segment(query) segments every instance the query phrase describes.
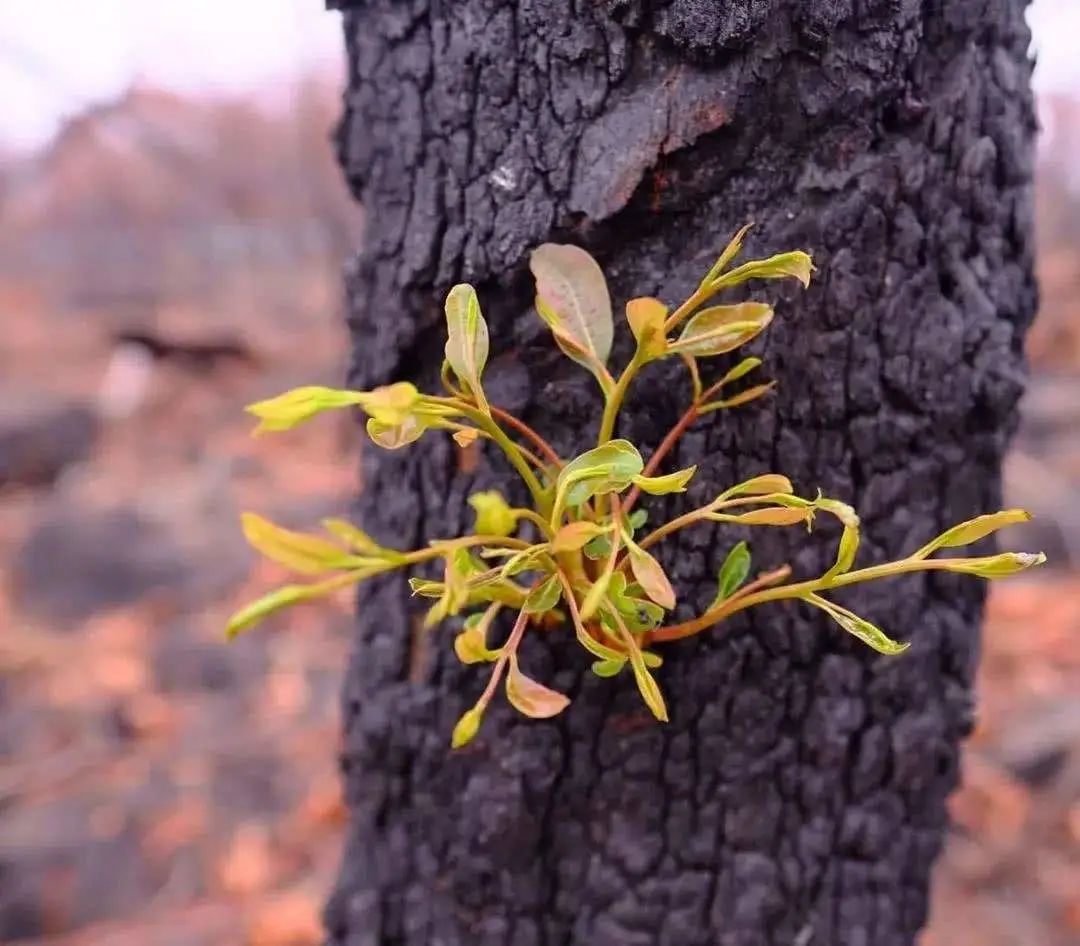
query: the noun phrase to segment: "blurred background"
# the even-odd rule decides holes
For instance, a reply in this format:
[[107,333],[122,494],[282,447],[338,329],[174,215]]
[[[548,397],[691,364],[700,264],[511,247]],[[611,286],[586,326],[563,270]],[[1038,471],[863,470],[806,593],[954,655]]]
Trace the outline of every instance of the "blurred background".
[[[190,0],[149,5],[135,0],[0,0],[0,667],[0,942],[39,946],[310,946],[320,941],[318,911],[335,873],[344,817],[336,771],[337,693],[348,651],[348,605],[291,612],[286,621],[224,647],[220,631],[227,613],[280,579],[247,551],[237,528],[238,511],[252,507],[289,526],[346,511],[358,482],[349,421],[312,424],[287,438],[250,439],[242,405],[299,383],[339,383],[346,344],[340,301],[342,264],[360,239],[360,219],[339,178],[330,139],[344,74],[339,18],[311,0]],[[964,789],[952,800],[956,823],[940,868],[928,946],[1064,946],[1080,936],[1080,432],[1080,2],[1037,0],[1032,10],[1041,119],[1038,197],[1042,309],[1029,343],[1033,378],[1007,474],[1009,504],[1031,507],[1042,520],[1017,546],[1046,548],[1055,570],[993,587],[980,680],[980,726],[966,753]]]

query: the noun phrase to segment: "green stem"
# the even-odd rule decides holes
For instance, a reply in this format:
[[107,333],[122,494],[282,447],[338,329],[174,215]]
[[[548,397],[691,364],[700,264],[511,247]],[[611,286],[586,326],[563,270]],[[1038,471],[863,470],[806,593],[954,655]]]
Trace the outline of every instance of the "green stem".
[[631,383],[638,370],[646,363],[639,346],[633,357],[620,376],[614,388],[606,400],[598,438],[598,446],[607,443],[612,437],[620,408]]

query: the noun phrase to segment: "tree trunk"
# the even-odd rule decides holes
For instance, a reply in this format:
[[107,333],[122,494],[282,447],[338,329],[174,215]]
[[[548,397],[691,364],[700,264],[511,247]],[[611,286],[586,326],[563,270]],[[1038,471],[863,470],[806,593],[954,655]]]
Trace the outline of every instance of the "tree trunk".
[[[522,414],[568,455],[591,447],[601,410],[592,377],[558,353],[532,308],[526,251],[545,240],[585,245],[607,271],[616,301],[650,293],[676,304],[691,291],[737,226],[753,220],[750,255],[806,248],[819,269],[810,291],[771,289],[779,316],[755,348],[780,386],[775,396],[698,424],[664,469],[701,463],[691,503],[758,472],[785,472],[804,495],[820,488],[857,506],[864,520],[863,563],[906,553],[952,523],[999,507],[999,467],[1023,385],[1022,339],[1035,308],[1031,237],[1032,113],[1023,0],[362,0],[342,2],[351,75],[339,138],[341,164],[367,215],[365,244],[348,279],[356,387],[409,378],[434,392],[444,344],[443,295],[458,280],[476,284],[493,337],[485,384],[492,401]],[[912,647],[903,657],[878,657],[802,605],[767,605],[701,636],[661,649],[671,723],[653,722],[628,675],[598,680],[569,631],[528,639],[522,667],[574,699],[561,717],[538,723],[496,705],[469,750],[449,751],[451,726],[482,690],[486,675],[456,662],[448,630],[421,633],[404,578],[390,579],[362,594],[356,648],[345,687],[345,772],[351,824],[339,885],[326,911],[331,943],[361,946],[893,946],[911,943],[926,920],[928,877],[946,826],[945,799],[958,780],[960,739],[969,731],[983,587],[977,580],[933,573],[888,582],[843,599]],[[407,451],[366,450],[360,512],[366,527],[388,543],[413,547],[469,529],[468,493],[511,478],[501,463],[473,465],[448,439],[431,433]],[[687,617],[714,595],[717,568],[739,532],[693,529],[661,551]],[[690,387],[680,368],[647,368],[619,431],[649,454],[686,405]],[[831,532],[772,529],[752,534],[755,568],[791,562],[797,574],[820,574],[836,552]],[[612,362],[629,358],[626,330]]]

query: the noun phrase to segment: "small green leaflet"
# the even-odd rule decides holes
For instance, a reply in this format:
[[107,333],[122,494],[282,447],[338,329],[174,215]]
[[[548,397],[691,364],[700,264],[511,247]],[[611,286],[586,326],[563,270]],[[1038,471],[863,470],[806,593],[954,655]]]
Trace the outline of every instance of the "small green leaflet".
[[808,594],[804,599],[825,611],[845,630],[878,652],[888,655],[895,655],[909,649],[910,643],[899,643],[891,639],[873,624],[850,611],[815,594]]
[[736,257],[741,250],[743,241],[747,233],[754,224],[747,224],[740,229],[729,242],[703,281],[702,286],[710,286],[724,270],[727,265]]
[[343,408],[360,404],[364,396],[363,392],[336,389],[320,386],[305,386],[290,390],[276,397],[249,404],[245,411],[259,418],[260,422],[254,433],[288,430],[326,410]]
[[319,574],[333,570],[378,565],[379,561],[352,555],[330,541],[316,536],[285,529],[254,513],[246,512],[241,515],[242,528],[246,539],[254,548],[268,558],[294,571],[305,574]]
[[472,740],[477,734],[483,718],[483,708],[478,705],[464,713],[455,726],[452,734],[451,745],[454,749],[461,748]]
[[958,547],[973,543],[1005,527],[1030,520],[1031,514],[1021,509],[1011,509],[992,514],[983,515],[956,525],[940,535],[918,551],[913,557],[922,559],[940,548]]
[[746,541],[740,541],[729,552],[720,570],[718,578],[718,593],[708,610],[712,610],[733,594],[745,581],[749,573],[751,564],[751,558]]
[[448,338],[445,348],[445,355],[459,381],[471,392],[483,413],[491,413],[481,385],[481,375],[489,355],[489,338],[487,325],[482,315],[475,290],[470,284],[458,284],[451,289],[446,299],[445,310],[448,328]]
[[551,575],[528,594],[524,603],[523,610],[531,614],[543,614],[553,609],[561,598],[562,588],[558,576]]
[[633,483],[639,487],[645,492],[654,495],[665,495],[680,492],[685,492],[687,485],[697,471],[696,465],[663,476],[649,477],[638,475],[633,478]]
[[341,576],[319,583],[308,585],[298,585],[294,584],[283,586],[261,597],[233,614],[226,625],[226,637],[231,639],[258,623],[273,613],[296,604],[322,597],[349,583],[349,579],[359,580],[360,576]]
[[626,659],[606,659],[596,661],[591,665],[591,669],[594,674],[600,677],[605,678],[612,677],[618,674],[626,664]]
[[563,496],[565,506],[579,506],[598,493],[620,492],[628,487],[644,468],[644,463],[638,450],[629,441],[617,439],[583,453],[565,465],[559,474],[557,485],[558,493]]
[[797,278],[804,288],[808,287],[813,269],[811,257],[803,251],[794,251],[775,255],[766,259],[749,261],[723,275],[718,276],[712,283],[713,288],[718,289],[738,285],[752,278],[772,279],[779,278]]
[[490,490],[475,493],[469,496],[468,501],[476,513],[475,530],[477,535],[508,536],[516,529],[518,516],[498,491]]

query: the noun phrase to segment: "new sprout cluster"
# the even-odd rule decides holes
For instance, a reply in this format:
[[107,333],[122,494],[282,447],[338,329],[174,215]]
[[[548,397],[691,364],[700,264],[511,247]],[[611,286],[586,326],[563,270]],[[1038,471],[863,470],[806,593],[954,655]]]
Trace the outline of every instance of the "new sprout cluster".
[[[740,611],[772,601],[798,599],[822,610],[844,630],[881,653],[897,655],[908,647],[828,597],[832,589],[916,571],[942,570],[990,578],[1007,576],[1045,561],[1042,554],[1008,553],[979,557],[937,557],[938,551],[965,546],[1029,515],[1014,508],[958,524],[901,560],[856,569],[861,526],[854,508],[832,497],[798,497],[786,476],[768,471],[727,488],[704,505],[648,530],[646,511],[636,507],[641,496],[684,492],[697,467],[661,472],[662,463],[688,428],[702,416],[748,403],[770,392],[773,383],[747,383],[762,361],[747,356],[712,383],[704,382],[701,362],[737,350],[765,330],[775,315],[772,305],[755,301],[708,305],[718,293],[754,280],[793,279],[808,287],[813,269],[809,255],[798,250],[735,266],[747,228],[738,232],[693,293],[673,310],[657,298],[632,298],[624,309],[636,346],[630,362],[615,377],[607,366],[615,329],[611,300],[602,270],[586,251],[573,245],[543,244],[530,255],[538,312],[562,352],[593,374],[604,401],[596,445],[574,457],[561,457],[533,428],[490,402],[482,385],[490,338],[475,290],[468,284],[455,285],[446,298],[447,339],[442,373],[443,395],[424,394],[407,381],[363,392],[306,386],[249,406],[261,432],[286,430],[326,410],[358,407],[367,414],[367,433],[378,447],[393,450],[408,446],[432,430],[448,431],[462,448],[487,440],[503,452],[529,492],[529,506],[513,506],[497,491],[479,492],[468,498],[475,515],[474,533],[408,552],[385,547],[346,520],[324,519],[325,536],[288,531],[250,512],[242,520],[249,542],[273,561],[315,580],[279,588],[234,614],[227,629],[233,636],[284,607],[318,598],[385,572],[441,561],[442,579],[411,578],[413,593],[432,600],[425,624],[454,621],[456,655],[465,664],[490,664],[488,683],[477,703],[459,719],[451,738],[455,748],[472,740],[501,685],[511,705],[528,717],[548,718],[565,710],[569,698],[529,677],[519,665],[520,644],[527,633],[556,634],[569,625],[600,677],[616,677],[628,667],[648,708],[663,722],[669,712],[653,672],[662,662],[655,645],[704,632]],[[794,580],[787,564],[751,576],[751,557],[746,542],[735,543],[720,568],[716,596],[705,612],[688,621],[670,622],[678,593],[650,549],[683,529],[714,524],[770,528],[812,525],[819,514],[835,517],[843,527],[834,563],[822,575]],[[645,364],[678,357],[687,367],[692,394],[688,409],[647,461],[634,443],[614,437],[626,392]],[[495,623],[504,612],[515,616],[508,636],[497,646]]]

